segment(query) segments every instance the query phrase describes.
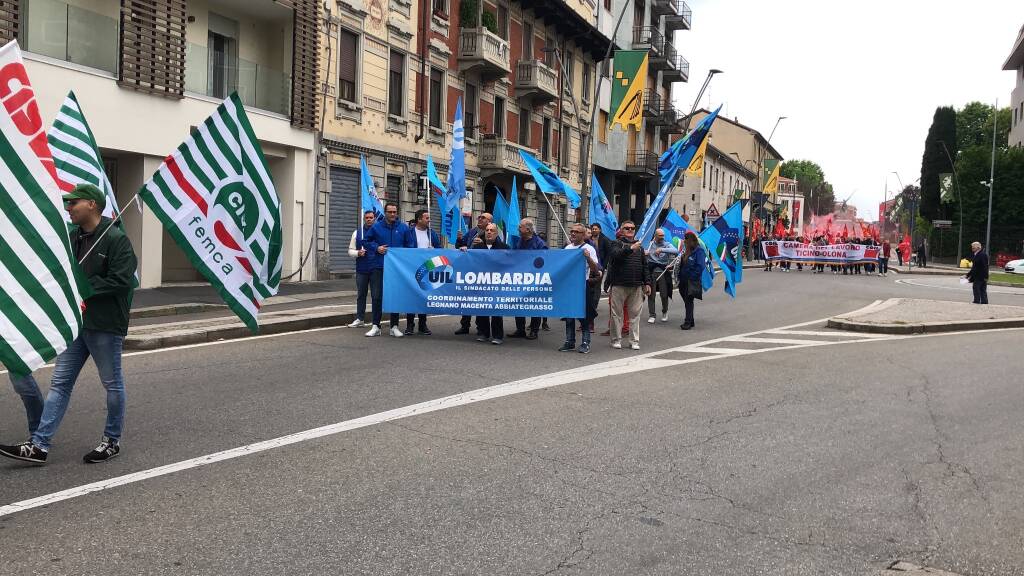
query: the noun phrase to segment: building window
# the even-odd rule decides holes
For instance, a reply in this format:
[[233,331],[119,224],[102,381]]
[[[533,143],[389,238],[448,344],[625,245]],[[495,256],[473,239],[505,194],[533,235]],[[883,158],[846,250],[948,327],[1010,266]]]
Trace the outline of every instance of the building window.
[[610,11],[611,11],[611,7],[612,5],[611,0],[604,0],[603,3],[605,10]]
[[495,97],[494,102],[494,116],[492,124],[492,132],[498,137],[504,137],[505,117],[506,113],[505,108],[505,99],[500,97]]
[[707,189],[707,181],[709,172],[708,167],[708,163],[704,162],[702,187],[703,189]]
[[575,59],[572,52],[568,52],[563,55],[563,64],[565,67],[565,75],[563,81],[564,90],[565,94],[571,95],[573,91],[574,75],[574,67]]
[[435,68],[431,68],[430,73],[430,81],[429,94],[430,98],[429,107],[429,126],[438,130],[442,129],[442,117],[443,105],[442,100],[443,96],[444,74],[442,70]]
[[401,203],[402,177],[398,175],[389,174],[386,176],[385,199],[386,202],[392,202],[396,204],[401,208]]
[[499,4],[497,8],[497,14],[496,18],[497,22],[498,36],[507,41],[509,37],[509,14],[508,9],[506,6]]
[[208,63],[208,95],[218,98],[224,98],[238,88],[238,73],[239,69],[238,54],[238,22],[212,13],[208,15],[210,28],[207,33]]
[[520,108],[519,121],[519,144],[523,146],[530,147],[530,137],[531,113],[528,107]]
[[465,137],[471,139],[476,137],[476,129],[478,114],[478,87],[467,83],[466,86],[464,108],[464,127]]
[[581,99],[589,102],[591,89],[591,80],[592,66],[585,61],[584,61],[582,69],[582,90]]
[[608,139],[608,130],[609,118],[608,120],[609,113],[602,110],[599,113],[599,123],[598,130],[599,142],[607,145]]
[[447,19],[448,11],[448,4],[447,0],[432,0],[432,9],[434,14]]
[[339,98],[352,103],[357,103],[357,79],[359,56],[358,46],[359,42],[358,35],[344,28],[339,31]]
[[579,156],[580,160],[579,165],[581,183],[586,174],[587,166],[589,162],[588,155],[589,140],[590,134],[581,134]]
[[550,161],[551,157],[551,118],[544,117],[542,124],[542,136],[541,149],[542,159],[545,161]]
[[[554,60],[555,56],[553,51],[544,52],[544,64],[550,68],[554,69],[556,67],[556,63]],[[549,37],[545,37],[545,48],[555,48],[556,44],[553,38]]]
[[388,94],[388,110],[391,115],[400,117],[404,116],[405,91],[404,89],[405,67],[405,55],[400,52],[392,50],[390,54],[390,62]]
[[533,60],[533,47],[534,37],[532,24],[524,22],[523,25],[523,35],[522,58],[524,60]]
[[563,167],[568,167],[570,160],[570,133],[567,127],[564,125],[560,131],[559,152],[559,164]]

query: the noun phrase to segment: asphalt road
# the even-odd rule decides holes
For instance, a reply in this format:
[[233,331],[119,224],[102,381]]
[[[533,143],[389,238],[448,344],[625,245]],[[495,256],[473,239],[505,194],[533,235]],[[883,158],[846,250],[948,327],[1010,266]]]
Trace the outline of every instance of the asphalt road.
[[[105,465],[85,466],[79,459],[99,440],[105,407],[94,370],[87,367],[45,468],[0,462],[0,507],[96,482],[500,383],[582,368],[572,382],[376,424],[196,467],[0,516],[0,574],[786,574],[869,574],[898,558],[967,575],[1024,576],[1024,441],[1019,429],[1024,387],[1019,366],[1023,330],[843,343],[844,337],[803,336],[829,345],[707,357],[677,348],[716,338],[813,321],[893,296],[962,300],[968,295],[944,288],[897,284],[894,278],[817,276],[748,270],[735,302],[716,291],[697,306],[697,330],[681,332],[677,298],[671,323],[641,326],[644,363],[616,370],[614,362],[638,353],[611,349],[598,336],[592,355],[560,354],[561,322],[535,342],[510,340],[500,348],[453,335],[456,319],[432,318],[433,337],[366,339],[360,330],[334,329],[127,356],[124,362],[130,404],[123,455]],[[9,388],[0,387],[0,440],[13,443],[24,437],[22,406]],[[1021,294],[992,293],[992,304],[1024,305]],[[741,338],[708,347],[764,349]]]

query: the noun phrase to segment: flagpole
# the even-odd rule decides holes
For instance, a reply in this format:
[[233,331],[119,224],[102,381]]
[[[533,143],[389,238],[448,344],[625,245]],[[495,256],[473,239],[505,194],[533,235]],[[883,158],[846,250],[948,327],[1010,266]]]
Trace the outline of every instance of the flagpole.
[[84,261],[91,253],[96,246],[106,234],[118,221],[125,210],[139,199],[139,193],[136,193],[130,201],[123,207],[121,211],[116,213],[110,224],[93,243],[83,256],[78,262],[78,265],[82,265]]
[[[556,215],[555,220],[561,230],[564,238],[568,239],[568,235],[561,221]],[[541,194],[545,199],[550,208],[552,213],[554,214],[555,210],[549,198],[547,193],[541,191]]]

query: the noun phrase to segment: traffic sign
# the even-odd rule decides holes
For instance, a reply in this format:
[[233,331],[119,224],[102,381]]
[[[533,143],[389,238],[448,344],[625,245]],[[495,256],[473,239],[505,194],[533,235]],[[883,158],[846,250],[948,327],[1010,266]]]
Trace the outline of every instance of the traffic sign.
[[949,228],[953,225],[951,220],[934,220],[932,223],[934,227],[942,229]]
[[706,219],[713,220],[719,218],[721,215],[714,203],[711,203],[709,207],[706,212]]

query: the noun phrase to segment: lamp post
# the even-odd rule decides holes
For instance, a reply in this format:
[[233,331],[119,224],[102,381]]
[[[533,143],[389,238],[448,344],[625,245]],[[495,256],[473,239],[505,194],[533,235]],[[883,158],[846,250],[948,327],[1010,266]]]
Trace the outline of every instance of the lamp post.
[[[759,155],[758,162],[758,186],[763,196],[763,188],[761,183],[761,179],[763,171],[763,167],[764,151]],[[780,115],[777,120],[766,142],[769,145],[779,124],[783,120],[788,117]],[[776,220],[778,219],[779,207],[776,206],[775,210]]]
[[[962,259],[963,234],[963,219],[962,196],[958,180],[958,174],[955,167],[955,163],[950,154],[945,142],[942,140],[938,140],[944,150],[953,172],[959,207],[959,230],[957,252],[957,266]],[[957,152],[959,156],[960,151]]]
[[[706,78],[692,105],[690,113],[686,117],[684,127],[684,138],[689,135],[689,129],[692,118],[695,113],[698,104],[714,75],[723,73],[723,70],[713,68],[709,70]],[[672,188],[677,184],[683,186],[685,182],[685,175],[686,169],[678,171],[678,181],[673,183]],[[670,189],[668,197],[669,199],[669,206],[671,207],[672,194]]]
[[998,116],[998,100],[997,98],[993,111],[993,135],[991,161],[990,176],[988,183],[989,191],[987,219],[985,248],[991,255],[992,249],[990,244],[992,215],[992,208],[994,181],[994,168],[996,147],[996,143]]

